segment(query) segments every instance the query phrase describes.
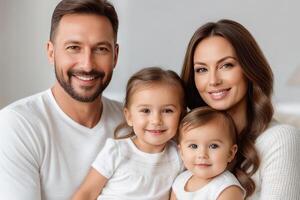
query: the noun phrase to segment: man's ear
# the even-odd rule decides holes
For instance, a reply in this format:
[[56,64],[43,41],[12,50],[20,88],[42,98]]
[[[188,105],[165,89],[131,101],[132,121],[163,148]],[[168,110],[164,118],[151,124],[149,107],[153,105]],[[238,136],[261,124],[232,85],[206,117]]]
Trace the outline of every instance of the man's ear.
[[128,109],[126,108],[125,107],[123,111],[125,119],[128,125],[128,126],[132,126],[131,114],[130,113]]
[[54,62],[54,46],[52,42],[50,41],[47,42],[47,48],[46,46],[48,60],[52,65]]
[[114,56],[114,67],[115,69],[118,60],[119,50],[119,46],[116,42],[114,49],[114,53],[115,51]]
[[232,146],[229,153],[228,159],[228,163],[229,163],[233,160],[238,149],[238,146],[235,144],[233,145]]

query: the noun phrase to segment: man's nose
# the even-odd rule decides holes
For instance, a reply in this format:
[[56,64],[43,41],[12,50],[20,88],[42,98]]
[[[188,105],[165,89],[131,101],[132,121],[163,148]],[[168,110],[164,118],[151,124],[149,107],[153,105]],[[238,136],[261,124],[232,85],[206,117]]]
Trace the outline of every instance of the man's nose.
[[91,71],[92,71],[94,64],[94,60],[92,51],[90,49],[86,49],[83,53],[82,58],[82,66],[83,70],[88,72]]

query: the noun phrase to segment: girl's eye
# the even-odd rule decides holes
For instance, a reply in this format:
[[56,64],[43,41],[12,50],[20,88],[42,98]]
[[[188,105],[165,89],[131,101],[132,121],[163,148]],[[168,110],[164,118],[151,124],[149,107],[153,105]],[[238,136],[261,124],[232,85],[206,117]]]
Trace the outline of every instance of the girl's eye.
[[217,144],[212,144],[208,147],[212,149],[216,149],[220,146]]
[[175,112],[171,109],[167,108],[162,111],[165,113],[171,113]]
[[192,149],[197,149],[198,147],[198,145],[196,144],[190,144],[188,147]]
[[194,72],[197,73],[204,73],[208,71],[205,67],[195,67]]

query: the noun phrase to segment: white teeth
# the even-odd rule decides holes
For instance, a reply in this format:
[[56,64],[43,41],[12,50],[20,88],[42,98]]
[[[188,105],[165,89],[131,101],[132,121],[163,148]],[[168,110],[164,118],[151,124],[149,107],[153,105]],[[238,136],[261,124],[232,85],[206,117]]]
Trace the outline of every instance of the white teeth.
[[222,90],[218,91],[210,92],[208,93],[210,94],[212,98],[217,100],[221,99],[227,95],[228,91],[226,90]]
[[224,91],[219,91],[221,92],[212,92],[211,94],[216,96],[220,96],[220,95],[224,94]]
[[89,81],[95,79],[95,77],[93,76],[75,76],[79,79],[85,81]]

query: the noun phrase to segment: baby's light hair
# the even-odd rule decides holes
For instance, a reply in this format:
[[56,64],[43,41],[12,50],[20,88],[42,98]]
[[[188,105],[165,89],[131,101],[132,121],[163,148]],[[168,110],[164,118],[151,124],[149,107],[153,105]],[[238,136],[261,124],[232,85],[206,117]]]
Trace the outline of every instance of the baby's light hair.
[[[126,92],[125,96],[124,107],[127,108],[130,106],[131,102],[131,98],[136,90],[143,86],[149,86],[155,84],[169,84],[173,86],[178,88],[178,93],[180,96],[180,104],[182,108],[182,115],[184,114],[186,109],[185,98],[185,93],[182,80],[181,79],[174,71],[170,70],[165,70],[160,67],[149,67],[141,70],[132,75],[130,79],[128,81],[126,88]],[[128,126],[126,122],[125,122],[123,123],[122,123],[118,126],[117,127],[114,132],[114,138],[119,139],[131,137],[135,135],[132,129]],[[125,129],[125,128],[129,129],[130,128],[131,129],[129,134],[125,135],[120,135],[120,130]],[[163,95],[165,94],[160,94]]]

